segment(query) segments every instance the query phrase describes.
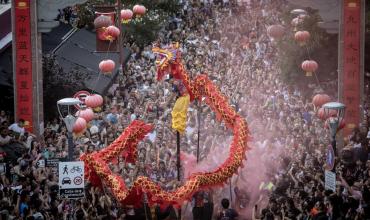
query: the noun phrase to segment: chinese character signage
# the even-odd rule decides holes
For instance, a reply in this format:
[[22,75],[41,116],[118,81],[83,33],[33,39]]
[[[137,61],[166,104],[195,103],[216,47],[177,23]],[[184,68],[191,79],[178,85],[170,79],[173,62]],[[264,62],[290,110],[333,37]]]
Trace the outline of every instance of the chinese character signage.
[[16,76],[16,112],[18,119],[24,119],[26,122],[26,129],[32,132],[32,113],[33,108],[32,95],[32,91],[33,87],[32,82],[32,58],[31,43],[30,0],[15,0],[15,41],[13,45],[16,47],[16,62],[15,66]]
[[347,125],[345,130],[345,134],[349,134],[350,131],[359,124],[360,120],[360,78],[361,71],[360,67],[361,57],[360,39],[361,35],[361,0],[345,0],[344,3],[343,32],[343,55],[342,60],[343,64],[342,79],[343,83],[342,92],[342,101],[346,106],[345,120]]

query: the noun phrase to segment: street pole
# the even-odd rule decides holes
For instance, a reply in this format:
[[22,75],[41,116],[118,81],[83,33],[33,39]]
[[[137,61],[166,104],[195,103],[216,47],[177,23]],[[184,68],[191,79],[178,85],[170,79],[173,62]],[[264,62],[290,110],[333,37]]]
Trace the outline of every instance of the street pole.
[[230,178],[229,182],[230,180],[229,185],[230,197],[230,201],[232,204],[233,200],[232,191],[232,187],[231,178]]
[[123,58],[122,53],[122,34],[123,36],[122,32],[121,15],[121,11],[122,7],[121,0],[117,0],[117,11],[118,9],[117,16],[117,24],[116,24],[119,29],[120,33],[118,39],[118,44],[119,60],[120,66],[122,69],[123,71],[122,56]]
[[325,115],[330,116],[330,112],[331,110],[335,110],[337,112],[335,117],[332,116],[327,119],[327,123],[331,134],[332,139],[331,142],[335,156],[337,156],[337,149],[336,136],[338,129],[343,121],[345,116],[345,111],[346,107],[344,104],[337,102],[330,102],[325,104],[321,107],[324,109]]
[[73,161],[74,149],[73,135],[72,132],[68,132],[68,161]]
[[332,144],[331,144],[333,148],[335,156],[335,157],[339,156],[337,155],[336,142],[336,138],[334,135],[332,138]]
[[177,136],[177,153],[176,151],[177,157],[177,178],[179,182],[180,180],[180,169],[181,165],[180,160],[180,134],[177,130],[176,134]]
[[[74,151],[73,132],[73,128],[76,121],[76,117],[74,117],[70,110],[70,107],[81,103],[82,102],[78,99],[74,98],[65,98],[58,101],[57,104],[58,114],[59,112],[60,117],[64,122],[66,126],[68,133],[67,132],[68,138],[68,161],[73,161],[74,155]],[[60,106],[64,106],[67,107],[67,114],[64,118],[60,107]],[[77,117],[80,116],[78,112]]]
[[[180,183],[181,180],[180,171],[181,166],[180,157],[180,135],[179,131],[176,131],[177,145],[176,153],[177,159],[177,179]],[[181,220],[181,206],[179,206],[178,213],[178,219]],[[181,94],[178,86],[177,91],[177,100],[180,96],[181,98]]]
[[198,101],[198,109],[197,113],[198,127],[198,132],[197,147],[197,164],[199,161],[200,151],[199,146],[200,148],[200,128],[201,120],[200,122],[201,116],[201,103],[202,102]]
[[[180,171],[181,164],[180,161],[180,134],[177,130],[176,134],[177,136],[177,178],[179,182],[181,180]],[[178,219],[181,219],[181,207],[180,205],[178,212]]]

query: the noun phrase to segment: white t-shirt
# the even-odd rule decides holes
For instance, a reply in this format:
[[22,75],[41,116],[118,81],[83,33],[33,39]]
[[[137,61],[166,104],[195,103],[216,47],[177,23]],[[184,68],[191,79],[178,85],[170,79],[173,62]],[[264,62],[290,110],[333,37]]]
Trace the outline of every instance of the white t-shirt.
[[135,114],[131,114],[130,118],[131,120],[131,122],[135,120],[137,119],[135,118],[137,118]]
[[7,128],[12,131],[21,134],[19,135],[24,135],[25,131],[24,127],[21,127],[17,124],[19,123],[14,123]]
[[51,124],[50,126],[51,130],[55,131],[56,132],[57,132],[59,128],[59,124],[54,124],[56,125]]
[[6,137],[2,137],[0,134],[0,146],[8,144],[11,140],[12,138],[11,137],[7,135]]
[[156,136],[156,131],[154,131],[146,135],[147,138],[153,143],[154,143]]

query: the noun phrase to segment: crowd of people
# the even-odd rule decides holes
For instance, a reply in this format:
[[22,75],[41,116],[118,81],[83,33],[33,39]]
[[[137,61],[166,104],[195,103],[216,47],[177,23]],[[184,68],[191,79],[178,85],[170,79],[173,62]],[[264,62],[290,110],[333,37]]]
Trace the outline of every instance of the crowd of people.
[[[370,143],[368,102],[363,107],[365,119],[352,134],[344,139],[344,148],[338,152],[339,158],[336,163],[337,187],[335,192],[325,189],[324,178],[326,148],[330,142],[330,132],[324,128],[324,123],[315,114],[315,109],[310,100],[315,93],[324,92],[335,95],[336,82],[308,84],[310,91],[302,91],[298,86],[286,85],[279,76],[277,45],[267,36],[266,29],[271,24],[281,23],[281,13],[286,7],[285,0],[237,1],[204,1],[182,1],[182,9],[161,32],[157,44],[163,46],[173,41],[180,42],[183,61],[189,75],[193,77],[201,73],[207,74],[235,108],[247,121],[253,137],[245,165],[226,187],[199,191],[192,200],[182,206],[182,219],[236,219],[284,219],[367,219],[370,215],[369,175],[368,148]],[[155,129],[138,145],[138,159],[135,164],[127,163],[121,158],[110,164],[112,170],[122,176],[129,187],[138,176],[147,176],[158,183],[163,189],[171,190],[182,184],[183,180],[193,172],[215,169],[226,158],[233,134],[223,124],[217,121],[214,113],[205,103],[191,103],[188,112],[187,129],[180,142],[182,163],[180,173],[177,168],[176,145],[176,133],[171,127],[171,110],[182,83],[169,77],[159,83],[156,79],[155,57],[150,46],[143,48],[131,43],[132,57],[127,66],[125,73],[120,75],[105,98],[103,111],[96,113],[88,128],[83,134],[74,137],[75,147],[74,157],[78,158],[82,153],[98,151],[112,143],[133,120],[139,119],[155,125]],[[53,159],[66,160],[68,153],[66,126],[57,118],[45,124],[44,139],[39,139],[25,130],[26,123],[23,119],[13,123],[12,114],[0,111],[0,147],[5,150],[0,153],[0,211],[2,219],[174,219],[180,214],[172,205],[163,211],[158,207],[148,207],[143,199],[143,208],[122,206],[115,201],[108,188],[96,188],[87,183],[84,198],[77,200],[62,199],[58,195],[58,175],[54,167],[43,166],[37,161]],[[196,164],[197,155],[201,161]],[[365,93],[370,94],[366,85]],[[197,151],[199,141],[199,156]]]

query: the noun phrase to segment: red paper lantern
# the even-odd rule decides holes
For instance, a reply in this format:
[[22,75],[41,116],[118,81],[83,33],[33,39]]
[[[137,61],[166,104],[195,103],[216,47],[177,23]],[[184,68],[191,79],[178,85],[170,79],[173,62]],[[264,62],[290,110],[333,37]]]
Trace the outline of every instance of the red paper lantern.
[[99,63],[99,67],[100,71],[104,74],[111,74],[115,67],[115,62],[109,59],[105,60],[104,60]]
[[337,115],[337,111],[332,109],[331,108],[327,114],[325,110],[324,109],[324,107],[323,109],[322,107],[318,110],[317,115],[321,120],[325,120],[329,118],[330,117],[335,117]]
[[306,73],[306,76],[312,76],[312,73],[316,71],[318,69],[318,65],[316,61],[312,60],[306,60],[302,62],[301,67]]
[[116,26],[112,25],[110,26],[108,26],[105,31],[106,35],[107,35],[107,39],[111,40],[112,41],[116,39],[119,35],[120,33],[120,31]]
[[92,120],[93,118],[94,120],[94,113],[92,109],[90,108],[85,108],[87,109],[79,110],[76,114],[76,116],[82,118],[86,120],[86,122],[88,122]]
[[[343,119],[342,119],[338,126],[336,133],[337,132],[338,132],[346,126],[345,120]],[[324,127],[327,129],[329,129],[329,122],[330,118],[328,118],[325,122]]]
[[103,104],[103,100],[102,96],[101,96],[97,94],[92,94],[94,95],[87,96],[85,100],[85,103],[87,107],[94,108],[99,107]]
[[133,8],[133,13],[139,17],[143,16],[145,14],[146,10],[145,6],[141,5],[135,5]]
[[295,34],[295,40],[301,45],[299,46],[304,46],[306,43],[310,38],[310,33],[307,31],[297,31]]
[[133,14],[132,10],[128,9],[123,9],[125,10],[121,10],[121,23],[123,23],[124,24],[129,22],[129,20],[130,22],[133,16]]
[[110,26],[111,24],[112,26],[112,20],[111,18],[107,16],[102,15],[95,18],[94,23],[95,28],[97,29]]
[[282,38],[282,37],[284,34],[285,30],[283,26],[281,25],[272,25],[267,28],[267,33],[270,38],[274,39],[278,39]]
[[327,103],[330,102],[331,99],[329,95],[325,94],[318,94],[314,96],[312,102],[315,107],[318,108]]
[[79,133],[83,131],[85,129],[86,129],[87,122],[86,121],[84,118],[78,117],[73,127],[73,132],[75,133]]

